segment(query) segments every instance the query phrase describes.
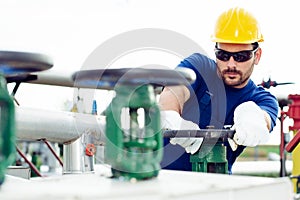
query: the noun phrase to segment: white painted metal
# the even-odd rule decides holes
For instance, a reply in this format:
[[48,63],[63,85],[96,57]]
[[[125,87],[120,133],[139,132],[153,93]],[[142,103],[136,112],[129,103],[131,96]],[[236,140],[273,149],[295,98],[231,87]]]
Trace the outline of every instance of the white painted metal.
[[[264,161],[239,161],[235,162],[232,168],[233,173],[236,174],[245,174],[249,175],[266,174],[278,174],[279,176],[280,168],[280,162],[278,161],[272,161],[266,160]],[[292,172],[293,164],[291,160],[287,160],[285,161],[286,169],[287,173],[289,174]]]
[[70,112],[45,110],[29,108],[16,107],[16,134],[18,140],[23,140],[34,141],[40,139],[47,139],[48,141],[60,143],[69,143],[76,140],[78,138],[86,131],[90,131],[94,133],[97,143],[104,143],[104,131],[105,117],[103,116]]
[[70,174],[83,173],[84,171],[84,158],[82,145],[81,140],[81,138],[80,138],[75,141],[71,143],[67,144],[64,145],[63,148],[64,155],[68,155],[66,156],[64,156],[63,163],[63,174]]
[[[90,135],[86,134],[83,134],[82,136],[75,141],[71,143],[64,144],[63,148],[64,156],[65,154],[63,161],[63,174],[68,174],[89,173],[94,173],[94,165],[95,161],[94,160],[94,156],[89,156],[85,154],[86,143],[85,143],[84,139]],[[101,146],[96,146],[99,147]]]
[[181,199],[188,200],[192,199],[227,200],[264,200],[268,199],[277,200],[293,200],[293,188],[291,182],[288,177],[280,178],[271,178],[215,174],[166,170],[161,170],[157,178],[143,181],[135,181],[129,182],[122,180],[116,180],[108,177],[109,166],[104,166],[100,169],[97,169],[97,173],[93,174],[76,174],[65,176],[55,176],[44,178],[32,178],[31,180],[17,179],[13,177],[6,177],[6,181],[2,186],[0,193],[0,199],[8,199],[39,200],[58,199],[62,200],[67,199],[69,200],[74,199],[88,200],[93,199],[131,199],[141,199],[145,200],[152,199],[170,200]]
[[37,76],[37,80],[30,81],[27,83],[39,84],[50,85],[61,86],[70,87],[74,87],[74,83],[72,79],[72,76],[73,72],[67,72],[51,70],[47,70],[47,71],[36,73],[32,73],[32,74]]
[[9,175],[22,178],[26,179],[30,179],[31,175],[31,171],[30,167],[20,166],[9,166],[6,170],[6,174]]

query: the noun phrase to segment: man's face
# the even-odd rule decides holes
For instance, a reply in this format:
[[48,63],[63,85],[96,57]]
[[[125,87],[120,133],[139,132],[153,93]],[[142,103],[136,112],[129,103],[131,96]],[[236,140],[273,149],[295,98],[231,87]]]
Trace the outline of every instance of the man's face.
[[[254,65],[258,64],[261,54],[261,49],[259,48],[255,51],[248,51],[253,49],[253,45],[249,44],[237,44],[219,43],[217,47],[218,50],[216,51],[220,57],[217,56],[216,60],[217,64],[218,74],[223,80],[226,85],[236,88],[241,88],[245,86],[248,82],[253,71]],[[234,55],[230,53],[235,53],[240,52],[242,53]],[[251,57],[249,60],[244,61],[245,59]],[[245,50],[247,52],[241,52]]]

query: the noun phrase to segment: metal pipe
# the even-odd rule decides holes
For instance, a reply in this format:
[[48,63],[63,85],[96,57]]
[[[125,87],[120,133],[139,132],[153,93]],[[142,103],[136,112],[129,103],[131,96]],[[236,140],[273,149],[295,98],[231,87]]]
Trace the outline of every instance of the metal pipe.
[[47,146],[50,150],[51,152],[59,162],[62,167],[63,167],[63,163],[60,158],[56,153],[52,147],[46,139],[42,139],[41,141],[43,141]]
[[42,175],[33,163],[27,159],[27,158],[17,146],[16,145],[16,149],[19,154],[25,161],[30,167],[38,176],[42,177]]
[[52,70],[48,70],[46,71],[45,71],[37,73],[32,73],[32,74],[37,76],[37,79],[35,80],[28,81],[27,83],[37,84],[48,85],[60,86],[69,87],[76,87],[73,80],[72,81],[72,76],[73,72],[64,72]]
[[235,130],[225,129],[203,129],[199,130],[165,130],[163,134],[164,139],[165,138],[184,137],[196,137],[211,138],[215,138],[217,139],[222,138],[226,139],[227,138],[233,138],[234,134],[235,134]]
[[64,157],[63,162],[63,174],[67,174],[82,173],[83,171],[83,159],[82,152],[81,143],[80,139],[77,139],[77,140],[69,144],[65,144],[63,147]]
[[16,107],[16,135],[18,140],[34,141],[44,139],[46,139],[51,142],[55,142],[63,144],[66,143],[70,143],[81,137],[82,134],[88,130],[94,132],[96,136],[96,142],[103,144],[104,140],[105,117],[96,115],[87,114],[70,112],[58,111],[43,110],[39,109]]
[[286,112],[282,111],[281,110],[280,121],[280,171],[279,176],[282,177],[286,176],[287,175],[286,166],[286,159],[285,148],[286,144],[285,139],[285,134],[283,130],[283,124],[284,120],[286,117]]
[[[297,133],[300,129],[300,95],[298,94],[291,94],[287,97],[293,102],[289,105],[289,108],[287,114],[289,117],[293,119],[293,126],[289,127],[289,129],[293,131],[294,135],[295,138]],[[293,167],[292,171],[292,175],[296,175],[296,176],[300,174],[300,150],[299,148],[295,148],[292,153]],[[294,180],[293,179],[294,187],[294,191],[297,192],[297,190],[298,186],[296,181]],[[289,143],[287,146],[288,149],[290,149],[290,147],[289,145],[293,143]]]
[[300,130],[298,130],[295,134],[291,141],[287,144],[286,149],[288,152],[294,152],[292,151],[296,148],[300,141]]

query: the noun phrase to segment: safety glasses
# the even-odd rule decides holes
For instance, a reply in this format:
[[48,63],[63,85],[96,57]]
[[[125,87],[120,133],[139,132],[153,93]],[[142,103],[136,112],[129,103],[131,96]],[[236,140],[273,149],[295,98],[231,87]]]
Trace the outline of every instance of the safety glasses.
[[247,50],[236,52],[229,52],[221,49],[215,48],[215,52],[216,58],[222,61],[228,61],[230,59],[231,55],[235,61],[238,62],[244,62],[250,60],[254,55],[258,48],[258,47],[252,50]]

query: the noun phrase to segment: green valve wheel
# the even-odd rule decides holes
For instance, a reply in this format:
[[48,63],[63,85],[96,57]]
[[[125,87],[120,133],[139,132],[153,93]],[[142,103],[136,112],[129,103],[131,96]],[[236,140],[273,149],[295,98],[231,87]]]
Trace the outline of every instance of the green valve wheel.
[[113,178],[128,180],[141,180],[155,177],[159,174],[160,164],[163,154],[163,145],[162,132],[160,122],[160,111],[156,101],[155,90],[156,87],[184,84],[188,85],[195,80],[195,75],[193,71],[189,69],[175,69],[177,70],[134,68],[120,68],[122,69],[86,70],[77,72],[73,75],[73,79],[76,86],[81,87],[95,89],[111,89],[115,90],[116,94],[112,101],[105,111],[106,119],[106,127],[105,158],[106,163],[110,165],[112,169]]
[[[156,103],[153,86],[149,85],[144,85],[140,87],[128,86],[119,86],[115,88],[116,92],[116,96],[106,110],[106,144],[105,155],[106,161],[113,166],[113,176],[117,178],[121,177],[127,179],[145,179],[157,176],[160,169],[160,162],[162,158],[162,134],[160,126],[160,114],[159,109]],[[129,129],[126,130],[126,124],[122,124],[122,113],[129,116]],[[138,112],[139,110],[143,111],[143,122],[144,126],[142,129],[138,120]]]
[[15,145],[15,111],[14,102],[12,97],[9,93],[7,89],[7,83],[12,82],[17,82],[18,84],[23,81],[27,80],[31,72],[35,72],[50,69],[53,65],[52,59],[46,55],[35,53],[26,52],[4,51],[0,51],[0,185],[4,183],[6,169],[10,165],[15,161],[16,150]]
[[13,100],[9,94],[7,90],[6,82],[5,78],[1,75],[0,76],[0,130],[0,186],[4,181],[6,169],[6,168],[14,162],[15,154],[15,148],[14,144],[15,140],[15,115],[14,104]]

